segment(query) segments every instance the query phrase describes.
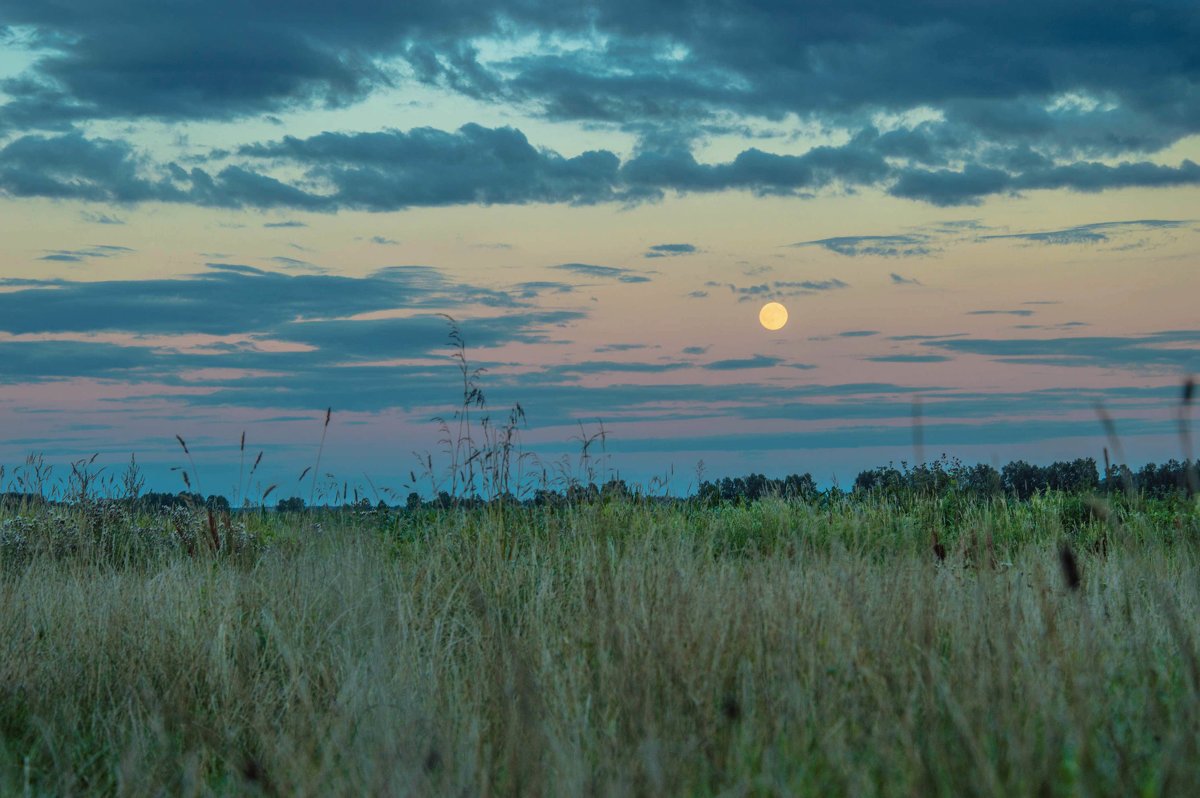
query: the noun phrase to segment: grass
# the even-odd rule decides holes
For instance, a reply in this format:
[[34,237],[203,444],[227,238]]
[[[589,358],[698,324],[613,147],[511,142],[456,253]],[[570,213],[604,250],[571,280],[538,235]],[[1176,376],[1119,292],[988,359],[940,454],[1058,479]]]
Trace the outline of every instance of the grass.
[[[622,500],[546,508],[501,506],[410,513],[245,514],[225,536],[238,544],[189,554],[180,529],[202,538],[209,522],[203,511],[168,519],[116,509],[41,507],[3,515],[0,544],[0,794],[499,795],[1200,795],[1200,558],[1200,514],[1193,503],[1118,505],[1107,521],[1079,513],[1073,497],[1047,493],[1026,503],[1002,499],[959,506],[951,524],[938,500],[762,501],[740,507]],[[1064,570],[1064,544],[1076,566],[1077,589]],[[934,524],[946,559],[931,549]]]

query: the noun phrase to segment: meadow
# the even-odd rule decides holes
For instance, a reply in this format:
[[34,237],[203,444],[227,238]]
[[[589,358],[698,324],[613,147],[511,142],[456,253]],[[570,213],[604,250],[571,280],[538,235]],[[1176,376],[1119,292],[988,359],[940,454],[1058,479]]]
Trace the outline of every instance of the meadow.
[[871,490],[797,496],[669,501],[592,492],[575,501],[277,512],[269,509],[215,516],[202,506],[153,509],[117,499],[8,503],[0,520],[0,795],[230,795],[1200,795],[1200,509],[1186,493],[1151,498],[1139,490],[1089,494],[1044,490],[1025,498]]

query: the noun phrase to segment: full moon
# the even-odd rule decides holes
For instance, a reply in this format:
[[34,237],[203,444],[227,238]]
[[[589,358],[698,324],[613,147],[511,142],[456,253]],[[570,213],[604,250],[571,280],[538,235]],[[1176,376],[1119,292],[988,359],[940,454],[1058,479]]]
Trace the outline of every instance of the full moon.
[[759,320],[761,324],[765,329],[773,331],[778,330],[784,327],[788,320],[788,313],[786,309],[783,305],[776,302],[771,302],[764,305],[761,309],[759,315]]

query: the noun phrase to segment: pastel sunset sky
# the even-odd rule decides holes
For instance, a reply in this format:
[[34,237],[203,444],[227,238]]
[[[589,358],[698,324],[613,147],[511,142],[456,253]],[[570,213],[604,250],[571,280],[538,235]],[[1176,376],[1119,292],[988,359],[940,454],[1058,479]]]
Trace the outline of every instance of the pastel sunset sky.
[[[0,0],[0,461],[11,468],[36,451],[58,465],[99,453],[96,463],[117,471],[134,451],[157,489],[180,490],[178,434],[188,441],[208,493],[233,494],[243,429],[249,452],[265,451],[258,479],[288,496],[316,451],[326,407],[334,409],[320,470],[405,493],[416,451],[439,454],[435,417],[451,414],[460,390],[442,313],[457,319],[495,418],[522,403],[524,448],[550,463],[603,423],[611,466],[633,482],[666,475],[679,492],[704,476],[809,472],[821,483],[851,483],[859,469],[914,458],[912,423],[918,405],[927,459],[945,453],[975,463],[1101,456],[1100,402],[1115,421],[1130,463],[1181,457],[1176,421],[1181,379],[1200,368],[1200,6],[1193,0],[1087,3],[1070,0],[544,2],[317,0]],[[788,307],[784,329],[765,331],[757,313],[770,300]]]

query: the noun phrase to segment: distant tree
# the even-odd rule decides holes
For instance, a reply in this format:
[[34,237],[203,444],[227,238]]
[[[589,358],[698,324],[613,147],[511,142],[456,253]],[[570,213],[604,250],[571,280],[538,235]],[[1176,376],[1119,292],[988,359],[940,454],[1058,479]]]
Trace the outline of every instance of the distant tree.
[[205,502],[206,507],[215,511],[226,512],[230,511],[230,502],[224,495],[210,495]]
[[293,513],[302,512],[305,508],[305,501],[299,497],[289,497],[291,498],[282,499],[277,502],[276,511],[280,513]]
[[878,492],[897,493],[908,484],[905,474],[890,465],[885,467],[878,467],[860,472],[855,480],[853,488],[855,492]]
[[1054,462],[1045,469],[1046,486],[1050,489],[1070,493],[1079,493],[1093,491],[1099,487],[1099,481],[1096,464],[1094,458],[1081,458],[1068,462]]
[[793,474],[784,478],[780,486],[779,492],[784,498],[811,501],[817,497],[819,493],[815,480],[809,472],[802,475]]
[[1022,500],[1026,500],[1047,487],[1045,469],[1022,460],[1011,462],[1004,466],[1001,472],[1002,483],[1004,490]]

